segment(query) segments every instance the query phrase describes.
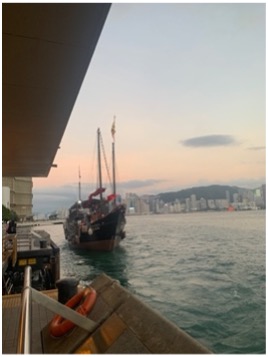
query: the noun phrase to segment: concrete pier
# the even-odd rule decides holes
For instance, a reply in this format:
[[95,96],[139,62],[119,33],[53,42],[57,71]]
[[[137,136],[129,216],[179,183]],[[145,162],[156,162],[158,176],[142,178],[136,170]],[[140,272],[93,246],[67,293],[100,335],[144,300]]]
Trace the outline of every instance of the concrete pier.
[[54,338],[50,336],[49,329],[49,323],[42,331],[42,337],[43,353],[78,354],[83,353],[88,353],[95,354],[99,353],[116,354],[207,354],[211,353],[208,349],[151,308],[121,286],[118,282],[113,280],[103,273],[93,281],[92,286],[97,292],[97,300],[93,309],[88,316],[89,318],[97,323],[95,330],[90,334],[81,328],[76,327],[68,334],[59,338]]

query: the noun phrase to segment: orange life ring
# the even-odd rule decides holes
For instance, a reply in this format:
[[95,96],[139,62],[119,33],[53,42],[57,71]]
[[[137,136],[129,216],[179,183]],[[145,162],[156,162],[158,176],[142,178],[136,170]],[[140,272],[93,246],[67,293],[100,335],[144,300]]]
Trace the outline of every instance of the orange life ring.
[[[77,305],[84,299],[83,303],[79,305],[75,312],[77,312],[84,316],[86,316],[93,307],[96,300],[96,295],[97,297],[96,291],[92,288],[85,288],[72,297],[65,305],[71,308],[73,308]],[[73,328],[75,327],[75,323],[71,321],[64,319],[61,315],[56,315],[51,322],[50,327],[50,334],[55,337],[61,337]]]

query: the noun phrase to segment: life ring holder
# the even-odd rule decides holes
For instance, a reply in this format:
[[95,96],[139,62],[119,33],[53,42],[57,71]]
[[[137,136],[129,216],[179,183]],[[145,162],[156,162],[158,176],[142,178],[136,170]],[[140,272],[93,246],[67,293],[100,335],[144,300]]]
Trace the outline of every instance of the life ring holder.
[[[96,300],[97,295],[96,291],[92,288],[85,288],[72,297],[65,305],[70,308],[73,308],[79,304],[84,298],[84,301],[76,308],[76,312],[84,316],[88,314],[93,307]],[[51,322],[50,327],[50,334],[54,337],[60,337],[64,335],[77,325],[71,321],[64,319],[61,315],[56,315]]]

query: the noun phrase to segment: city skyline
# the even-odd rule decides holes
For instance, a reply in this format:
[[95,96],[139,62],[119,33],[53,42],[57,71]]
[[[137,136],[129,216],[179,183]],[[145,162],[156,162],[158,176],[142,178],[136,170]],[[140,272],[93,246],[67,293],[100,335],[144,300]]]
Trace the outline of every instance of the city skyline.
[[[33,215],[38,214],[48,214],[60,210],[68,210],[72,206],[74,202],[78,201],[78,189],[73,187],[67,186],[69,187],[65,187],[65,191],[61,191],[59,196],[57,191],[53,191],[48,190],[47,192],[41,194],[37,199],[34,194],[33,199]],[[154,196],[156,197],[166,193],[173,193],[180,192],[184,190],[192,189],[196,189],[202,187],[211,187],[209,186],[198,186],[194,187],[190,187],[180,190],[161,192],[153,194],[149,193],[144,193],[139,196],[136,192],[130,191],[126,191],[123,195],[119,194],[124,202],[127,196],[133,195],[141,198],[147,196]],[[88,189],[88,185],[81,185],[81,196],[82,200],[86,200],[88,197],[87,193]],[[249,188],[236,186],[228,186],[231,187],[237,187],[240,189],[247,191],[252,191],[260,189],[264,185],[267,183],[262,183],[262,184],[253,188]],[[214,199],[219,199],[219,197],[214,197]]]
[[116,153],[118,188],[122,188],[122,194],[133,191],[139,194],[167,192],[190,187],[214,184],[225,184],[254,189],[265,182],[265,4],[229,3],[223,4],[181,3],[159,4],[117,4],[112,5],[94,54],[54,162],[58,168],[52,168],[48,178],[33,178],[34,209],[43,203],[53,205],[64,201],[66,195],[77,199],[78,168],[80,167],[83,183],[93,183],[92,169],[94,162],[93,154],[97,127],[101,128],[106,149],[111,141],[111,128],[114,114],[116,118]]

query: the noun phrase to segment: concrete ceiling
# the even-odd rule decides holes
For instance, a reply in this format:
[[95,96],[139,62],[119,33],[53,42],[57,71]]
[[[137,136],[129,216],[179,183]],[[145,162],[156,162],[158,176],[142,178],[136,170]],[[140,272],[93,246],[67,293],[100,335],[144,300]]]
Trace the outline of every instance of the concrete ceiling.
[[110,4],[98,3],[12,3],[4,3],[2,7],[2,148],[2,177],[44,177],[48,176],[67,124],[81,85],[85,75],[110,8]]

